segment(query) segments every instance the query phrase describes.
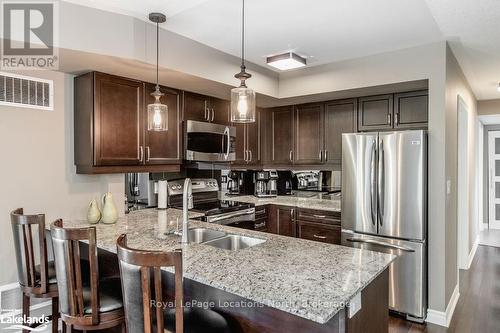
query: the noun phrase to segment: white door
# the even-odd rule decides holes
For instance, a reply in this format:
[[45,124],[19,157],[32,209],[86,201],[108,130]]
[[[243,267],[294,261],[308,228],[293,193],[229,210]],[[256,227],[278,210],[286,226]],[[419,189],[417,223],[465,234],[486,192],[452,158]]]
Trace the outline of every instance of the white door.
[[488,144],[489,154],[489,228],[500,229],[500,131],[489,131],[488,134],[489,140]]

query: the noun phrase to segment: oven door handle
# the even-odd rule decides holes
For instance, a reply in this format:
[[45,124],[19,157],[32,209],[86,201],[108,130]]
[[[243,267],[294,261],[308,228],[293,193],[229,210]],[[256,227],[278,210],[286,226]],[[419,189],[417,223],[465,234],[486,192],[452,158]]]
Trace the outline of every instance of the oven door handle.
[[226,126],[224,130],[224,134],[227,138],[227,142],[226,153],[224,155],[224,159],[227,160],[229,156],[230,152],[230,145],[231,139],[230,134],[230,130],[228,126]]
[[248,210],[239,211],[223,214],[214,217],[210,217],[206,220],[211,223],[215,223],[219,221],[236,217],[242,216],[251,215],[255,213],[255,209],[246,209]]

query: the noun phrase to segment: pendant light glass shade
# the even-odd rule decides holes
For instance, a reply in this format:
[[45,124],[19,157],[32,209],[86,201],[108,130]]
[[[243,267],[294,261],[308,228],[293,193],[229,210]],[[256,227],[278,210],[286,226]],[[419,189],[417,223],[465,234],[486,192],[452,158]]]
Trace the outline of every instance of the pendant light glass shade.
[[148,114],[148,131],[168,131],[168,106],[161,103],[160,99],[164,94],[160,92],[159,83],[159,70],[158,66],[159,58],[159,23],[162,23],[166,21],[165,15],[160,13],[149,13],[149,18],[152,22],[156,23],[156,87],[155,91],[151,94],[155,99],[154,103],[148,105],[147,116]]
[[240,79],[240,86],[231,90],[231,122],[236,123],[250,123],[255,122],[256,118],[255,92],[246,86],[246,80],[251,78],[251,74],[247,73],[246,71],[244,55],[245,47],[244,49],[245,25],[245,0],[242,0],[242,31],[241,60],[240,73],[235,74],[235,78]]
[[160,92],[159,87],[157,87],[157,90],[150,95],[155,96],[155,102],[148,105],[148,131],[168,131],[168,106],[160,102],[160,97],[164,95],[164,94]]
[[255,93],[253,90],[246,87],[239,87],[231,90],[231,122],[238,123],[248,123],[255,122],[256,116],[255,97]]

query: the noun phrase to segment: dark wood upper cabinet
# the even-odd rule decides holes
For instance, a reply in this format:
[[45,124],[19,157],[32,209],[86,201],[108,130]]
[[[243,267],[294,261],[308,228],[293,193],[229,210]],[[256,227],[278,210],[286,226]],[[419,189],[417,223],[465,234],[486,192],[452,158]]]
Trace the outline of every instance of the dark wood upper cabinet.
[[260,116],[261,118],[260,109],[256,109],[256,121],[252,123],[241,124],[235,123],[230,124],[236,128],[236,159],[232,164],[241,165],[254,165],[259,164],[260,160]]
[[205,121],[209,121],[210,117],[209,102],[209,97],[202,95],[188,92],[184,92],[183,97],[184,97],[183,106],[183,119],[186,120]]
[[343,100],[333,101],[325,103],[324,112],[324,125],[325,129],[324,142],[324,157],[323,162],[331,164],[340,164],[342,159],[342,133],[352,133],[356,131],[356,123],[357,101],[356,99],[349,99],[347,100]]
[[389,95],[382,95],[359,98],[358,105],[358,131],[365,131],[389,129],[393,129],[393,94]]
[[229,124],[230,118],[229,107],[230,109],[230,102],[225,100],[189,92],[184,92],[184,111],[183,120],[190,120],[210,122],[225,125]]
[[110,75],[97,72],[91,72],[75,78],[74,154],[77,173],[90,174],[137,172],[159,172],[178,171],[181,158],[179,120],[179,92],[163,88],[167,95],[163,97],[162,102],[167,103],[169,110],[169,132],[147,132],[147,104],[153,100],[148,93],[155,88],[140,81]]
[[261,160],[261,153],[260,149],[261,139],[261,110],[257,107],[256,114],[256,120],[254,123],[250,123],[246,124],[246,134],[247,142],[246,146],[247,152],[247,163],[252,165],[259,164]]
[[[148,131],[146,125],[145,130],[145,164],[180,164],[182,159],[181,142],[180,100],[181,96],[180,92],[176,90],[164,87],[160,87],[161,92],[165,94],[161,99],[161,103],[168,105],[168,131]],[[146,101],[144,109],[144,118],[147,119],[147,105],[152,103],[156,100],[149,94],[155,90],[155,85],[151,84],[145,84],[145,91]]]
[[428,90],[396,94],[394,97],[394,128],[400,129],[413,128],[426,128],[428,123]]
[[294,164],[318,164],[323,162],[323,144],[324,140],[323,109],[323,103],[319,104],[314,104],[300,105],[295,107],[294,126],[295,139],[294,152]]
[[268,121],[266,125],[268,133],[267,140],[267,156],[269,164],[289,164],[293,163],[293,107],[289,106],[284,107],[280,107],[269,109],[267,116]]
[[143,163],[141,147],[143,142],[142,136],[143,130],[143,83],[139,81],[125,79],[96,72],[93,79],[95,83],[94,114],[94,166],[101,166],[131,165]]
[[211,122],[218,124],[226,125],[230,123],[230,102],[228,101],[216,98],[210,98]]

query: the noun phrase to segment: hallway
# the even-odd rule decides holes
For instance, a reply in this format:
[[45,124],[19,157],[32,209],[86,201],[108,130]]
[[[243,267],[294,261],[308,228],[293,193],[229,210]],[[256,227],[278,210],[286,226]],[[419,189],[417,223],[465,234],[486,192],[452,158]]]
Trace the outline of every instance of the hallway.
[[492,333],[500,331],[500,248],[496,247],[480,245],[477,250],[476,255],[469,271],[460,270],[460,298],[456,308],[449,328],[448,329],[432,324],[422,325],[410,323],[401,319],[391,317],[389,332],[394,333],[424,332],[431,333],[468,333],[472,332],[479,333]]

